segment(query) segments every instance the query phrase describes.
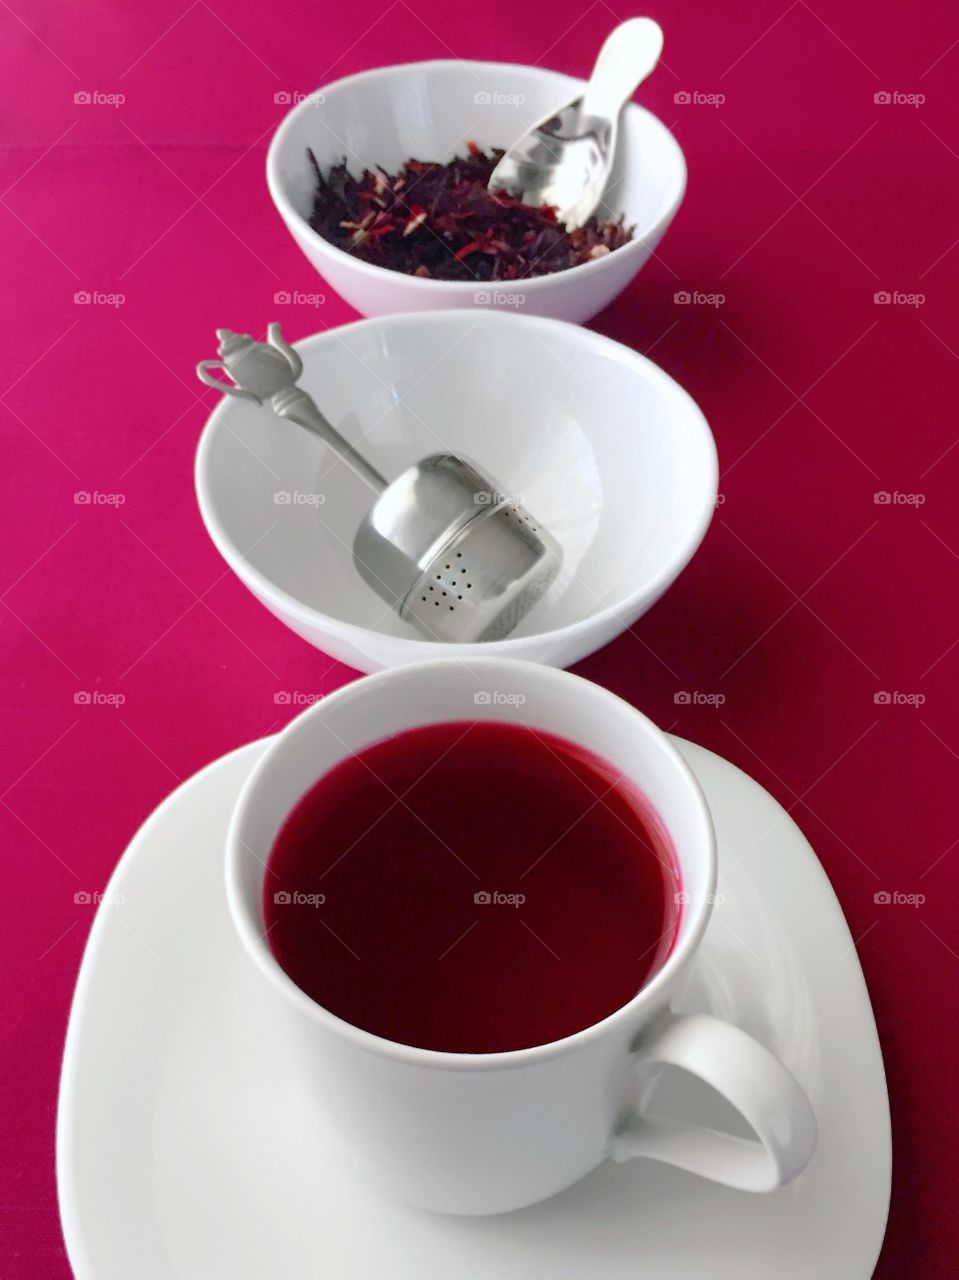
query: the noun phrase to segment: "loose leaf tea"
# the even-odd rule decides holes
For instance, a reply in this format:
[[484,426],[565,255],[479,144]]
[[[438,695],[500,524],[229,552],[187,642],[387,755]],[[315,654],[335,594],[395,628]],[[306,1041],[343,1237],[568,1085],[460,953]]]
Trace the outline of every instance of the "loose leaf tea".
[[530,206],[504,191],[489,192],[486,185],[504,151],[495,148],[488,154],[471,142],[467,154],[444,164],[409,159],[395,176],[378,167],[354,179],[345,162],[333,166],[325,178],[311,150],[309,155],[318,179],[310,225],[329,242],[368,263],[422,277],[466,282],[513,281],[554,273],[605,255],[631,240],[633,228],[625,228],[622,216],[616,221],[592,218],[581,228],[570,231],[557,221],[555,208]]

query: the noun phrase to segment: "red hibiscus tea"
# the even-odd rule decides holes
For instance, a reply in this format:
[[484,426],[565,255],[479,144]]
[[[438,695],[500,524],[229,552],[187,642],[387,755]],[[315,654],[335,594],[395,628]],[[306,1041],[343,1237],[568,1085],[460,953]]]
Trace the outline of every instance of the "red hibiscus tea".
[[669,955],[678,928],[680,889],[670,839],[646,801],[613,767],[570,742],[521,725],[483,722],[435,724],[401,733],[346,759],[320,779],[291,812],[274,845],[265,878],[264,907],[268,941],[279,964],[300,988],[339,1018],[389,1040],[435,1050],[482,1054],[524,1048],[566,1037],[601,1020],[629,1001]]
[[365,170],[358,180],[350,174],[345,161],[323,175],[312,152],[308,152],[317,181],[310,226],[340,249],[373,264],[425,278],[479,282],[520,280],[560,271],[608,254],[630,241],[634,230],[623,223],[591,217],[583,227],[570,231],[557,220],[556,211],[549,206],[531,207],[504,191],[490,192],[486,187],[503,150],[486,153],[470,141],[467,154],[443,164],[410,159],[396,175],[381,169]]

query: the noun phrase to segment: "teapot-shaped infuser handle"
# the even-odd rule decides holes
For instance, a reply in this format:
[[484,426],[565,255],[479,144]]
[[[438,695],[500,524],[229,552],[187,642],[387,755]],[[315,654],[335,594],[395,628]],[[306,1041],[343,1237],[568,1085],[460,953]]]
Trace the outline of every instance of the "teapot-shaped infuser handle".
[[[238,334],[222,327],[216,331],[219,341],[218,360],[201,361],[197,366],[197,375],[205,384],[224,393],[262,403],[284,387],[291,386],[302,375],[302,362],[298,354],[283,338],[279,324],[274,322],[268,327],[267,342],[257,342],[248,335]],[[221,370],[227,373],[232,381],[228,382],[213,375],[213,370]]]
[[[263,404],[268,402],[274,413],[293,422],[316,435],[369,486],[379,495],[388,483],[345,439],[321,412],[313,399],[296,384],[303,371],[301,357],[283,338],[279,322],[269,324],[266,343],[221,327],[216,332],[219,340],[218,359],[202,361],[196,367],[197,376],[204,384],[229,395]],[[213,370],[226,372],[231,382],[215,376]]]

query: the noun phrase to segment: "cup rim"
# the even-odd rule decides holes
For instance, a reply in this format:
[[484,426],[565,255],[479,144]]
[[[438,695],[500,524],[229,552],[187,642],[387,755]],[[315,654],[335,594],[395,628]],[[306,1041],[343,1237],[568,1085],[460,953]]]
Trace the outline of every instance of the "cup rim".
[[[464,298],[491,282],[452,281],[421,278],[359,259],[325,240],[294,207],[282,180],[279,164],[280,155],[300,116],[317,108],[308,94],[284,115],[271,138],[266,157],[267,186],[273,202],[288,226],[294,223],[320,249],[372,279],[395,275],[422,292],[438,286],[450,291],[459,289]],[[631,99],[625,107],[646,117],[667,136],[673,146],[677,163],[674,187],[665,199],[655,218],[615,253],[582,263],[559,272],[523,280],[524,292],[531,289],[535,293],[554,285],[557,277],[568,278],[574,273],[608,271],[615,256],[642,246],[670,221],[684,198],[688,176],[684,152],[672,132],[659,117]],[[540,79],[560,79],[585,90],[587,81],[553,69],[520,63],[467,59],[426,59],[410,62],[388,64],[352,73],[317,87],[313,94],[331,92],[349,83],[377,78],[385,79],[397,73],[425,69],[435,70],[453,68],[462,71],[464,65],[493,70],[521,72]]]
[[392,683],[435,674],[457,662],[454,658],[427,661],[384,670],[352,681],[303,711],[272,739],[245,782],[231,814],[226,840],[225,874],[227,903],[232,921],[247,954],[277,990],[314,1024],[349,1041],[354,1047],[412,1065],[455,1070],[484,1070],[526,1067],[584,1047],[630,1020],[645,1005],[655,1010],[661,994],[695,955],[711,915],[718,869],[715,833],[709,809],[699,781],[665,733],[642,712],[605,688],[573,673],[522,660],[490,657],[462,663],[474,675],[477,666],[504,676],[507,671],[556,687],[558,696],[574,682],[581,686],[580,694],[628,709],[647,735],[657,741],[680,777],[705,835],[706,874],[701,899],[688,906],[691,921],[660,968],[629,1001],[598,1021],[570,1035],[533,1047],[485,1053],[466,1053],[422,1048],[387,1039],[358,1027],[325,1008],[292,980],[275,958],[241,888],[241,863],[249,848],[241,832],[278,749],[303,732],[303,725],[322,717],[331,702],[342,704],[369,694],[371,686],[382,698]]

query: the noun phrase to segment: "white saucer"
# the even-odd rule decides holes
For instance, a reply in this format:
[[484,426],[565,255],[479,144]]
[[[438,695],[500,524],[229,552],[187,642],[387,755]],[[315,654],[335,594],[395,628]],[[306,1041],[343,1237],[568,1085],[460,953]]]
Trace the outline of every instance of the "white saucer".
[[[171,796],[141,829],[117,868],[93,928],[79,977],[65,1050],[58,1120],[57,1164],[61,1210],[68,1253],[78,1280],[319,1280],[485,1280],[494,1275],[507,1280],[768,1280],[866,1280],[872,1273],[884,1233],[890,1186],[891,1146],[884,1073],[873,1018],[854,944],[825,875],[804,837],[774,800],[740,770],[700,747],[677,741],[708,795],[721,846],[719,897],[686,1008],[708,1009],[737,1022],[780,1055],[807,1088],[818,1114],[821,1144],[808,1171],[793,1185],[768,1197],[735,1192],[648,1162],[603,1166],[570,1190],[532,1209],[487,1219],[440,1218],[387,1201],[360,1184],[335,1154],[292,1045],[274,1027],[264,985],[235,939],[223,896],[223,843],[228,816],[243,782],[266,744],[254,743],[208,767]],[[707,1123],[727,1124],[718,1102],[678,1076],[665,1080],[655,1101],[658,1111],[685,1105]]]

